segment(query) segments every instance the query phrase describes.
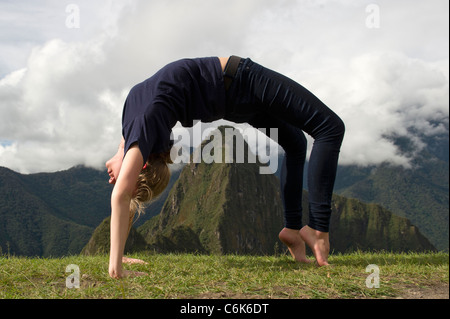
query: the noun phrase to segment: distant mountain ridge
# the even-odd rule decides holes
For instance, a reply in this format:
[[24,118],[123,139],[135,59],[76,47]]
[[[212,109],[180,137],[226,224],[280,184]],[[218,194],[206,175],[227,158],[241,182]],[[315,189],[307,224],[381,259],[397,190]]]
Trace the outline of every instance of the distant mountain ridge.
[[[423,234],[440,250],[449,250],[449,133],[432,137],[422,137],[426,146],[420,153],[415,154],[411,169],[390,165],[386,163],[373,167],[339,166],[335,189],[336,193],[349,198],[356,198],[367,203],[375,203],[380,205],[399,216],[409,219],[414,225],[418,226]],[[406,153],[412,152],[412,146],[406,137],[396,139],[395,144]]]
[[[110,195],[112,188],[107,182],[106,172],[79,166],[65,171],[25,175],[0,167],[0,254],[9,253],[24,256],[61,256],[79,253],[86,246],[94,231],[110,213]],[[340,167],[336,184],[336,193],[347,197],[356,198],[367,203],[379,204],[398,215],[408,218],[439,250],[448,250],[448,136],[431,143],[431,151],[424,150],[418,160],[417,170],[403,170],[389,165],[367,168],[355,167]],[[159,213],[167,197],[165,194],[147,209],[147,213],[135,225],[140,226],[152,217]],[[178,232],[178,238],[193,237],[189,229],[175,227],[173,231]],[[177,181],[181,170],[176,170],[170,184]],[[167,246],[176,245],[171,242],[166,242]],[[166,195],[171,190],[169,186]]]
[[24,256],[40,256],[45,257],[78,254],[87,242],[96,226],[110,213],[109,200],[106,194],[111,192],[111,187],[105,181],[105,174],[95,170],[82,167],[77,167],[63,172],[22,175],[0,166],[0,252]]

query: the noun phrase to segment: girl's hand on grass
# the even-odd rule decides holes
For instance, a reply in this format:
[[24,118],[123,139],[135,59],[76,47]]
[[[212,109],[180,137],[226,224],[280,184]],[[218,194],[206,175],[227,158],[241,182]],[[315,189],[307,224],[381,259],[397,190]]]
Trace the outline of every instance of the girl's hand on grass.
[[127,257],[122,257],[122,263],[133,264],[148,264],[148,263],[140,259],[129,258]]
[[[134,271],[124,270],[123,269],[121,278],[132,278],[134,277],[145,276],[149,274],[145,272]],[[122,257],[122,263],[131,264],[141,264],[145,265],[148,264],[148,263],[140,259],[129,258],[127,257]]]
[[[141,276],[145,276],[149,273],[136,271],[123,270],[121,266],[121,264],[116,270],[110,263],[110,266],[109,273],[111,277],[116,279],[123,278],[131,278]],[[149,263],[139,259],[130,258],[126,257],[122,257],[122,263],[131,264],[141,264],[145,265]]]

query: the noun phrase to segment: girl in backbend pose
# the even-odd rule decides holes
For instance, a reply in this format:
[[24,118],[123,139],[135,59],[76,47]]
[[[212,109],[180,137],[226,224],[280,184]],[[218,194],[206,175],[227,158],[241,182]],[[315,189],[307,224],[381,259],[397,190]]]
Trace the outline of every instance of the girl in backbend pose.
[[[171,162],[169,153],[172,145],[170,137],[172,128],[179,121],[185,127],[192,127],[194,119],[208,122],[224,119],[239,123],[245,122],[257,128],[278,128],[278,142],[285,151],[281,175],[281,191],[284,208],[285,227],[280,231],[279,238],[288,248],[293,257],[300,262],[308,262],[305,251],[305,243],[311,248],[319,266],[328,265],[331,201],[340,150],[345,128],[341,119],[315,96],[301,85],[284,76],[247,59],[232,56],[228,58],[212,57],[180,60],[167,65],[150,78],[133,87],[125,102],[122,121],[122,139],[117,152],[106,164],[111,184],[115,184],[111,197],[111,243],[109,273],[111,277],[118,278],[133,274],[122,269],[123,257],[124,247],[135,211],[141,212],[144,203],[158,196],[169,183],[170,174],[167,164]],[[303,173],[306,154],[306,140],[303,131],[313,137],[314,141],[308,167],[309,225],[302,225],[302,205]]]

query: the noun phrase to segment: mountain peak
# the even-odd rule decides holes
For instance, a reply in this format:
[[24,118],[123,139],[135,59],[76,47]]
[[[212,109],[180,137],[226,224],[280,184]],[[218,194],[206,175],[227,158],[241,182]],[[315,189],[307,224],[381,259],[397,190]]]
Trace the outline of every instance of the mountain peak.
[[[261,175],[259,171],[260,163],[236,163],[236,152],[233,152],[233,161],[225,160],[225,156],[230,149],[236,150],[237,143],[243,143],[245,152],[245,158],[253,158],[251,152],[241,133],[233,134],[232,139],[226,132],[227,127],[221,127],[211,134],[192,155],[191,162],[185,166],[169,195],[160,214],[141,228],[147,240],[151,243],[155,243],[156,238],[164,237],[169,238],[174,229],[182,226],[185,231],[187,227],[192,230],[202,247],[193,244],[197,251],[202,250],[214,253],[273,253],[283,221],[281,198],[279,192],[279,183],[275,175]],[[208,155],[217,158],[211,164],[194,159],[201,154],[201,159]],[[190,247],[179,247],[183,251],[191,251]]]

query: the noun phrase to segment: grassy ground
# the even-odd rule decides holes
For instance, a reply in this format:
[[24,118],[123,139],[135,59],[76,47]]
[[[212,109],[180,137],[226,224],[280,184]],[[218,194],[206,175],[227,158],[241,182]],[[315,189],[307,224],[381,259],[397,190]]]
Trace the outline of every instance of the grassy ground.
[[[181,255],[142,255],[134,255],[129,257],[144,259],[149,265],[126,265],[125,269],[148,272],[147,276],[115,280],[108,277],[108,256],[89,257],[75,256],[56,259],[36,259],[0,256],[0,298],[55,299],[90,298],[117,298],[121,299],[150,298],[190,298],[194,299],[209,298],[303,298],[326,299],[349,298],[420,298],[425,297],[448,298],[449,268],[449,253],[409,254],[371,253],[354,253],[346,255],[334,255],[330,257],[331,267],[319,268],[312,265],[301,265],[294,262],[287,256],[217,256],[185,254]],[[72,264],[79,266],[80,288],[66,288],[66,277],[75,275],[73,271],[66,272],[66,267]],[[377,265],[379,272],[379,287],[368,288],[367,284],[372,285],[376,283],[374,269],[366,273],[366,267],[372,264]]]

